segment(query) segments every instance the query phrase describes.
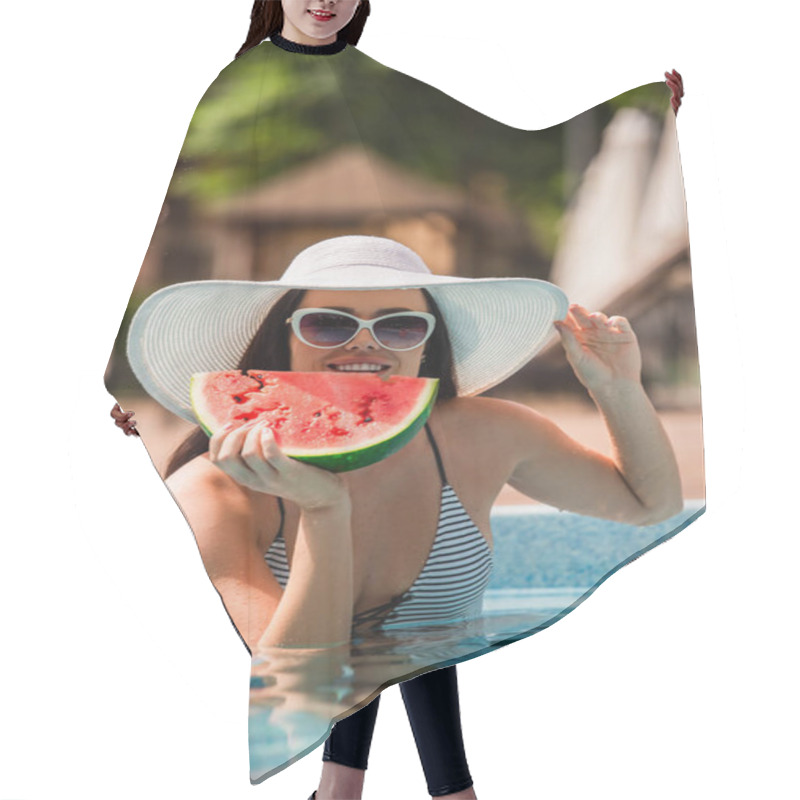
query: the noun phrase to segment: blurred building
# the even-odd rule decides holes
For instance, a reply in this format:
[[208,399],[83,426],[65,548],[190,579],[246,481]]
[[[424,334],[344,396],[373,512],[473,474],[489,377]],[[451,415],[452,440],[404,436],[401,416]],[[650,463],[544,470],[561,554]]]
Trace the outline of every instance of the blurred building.
[[[643,353],[643,380],[652,398],[661,407],[699,407],[698,362],[686,209],[674,117],[670,110],[661,126],[649,115],[632,107],[619,110],[604,132],[600,149],[589,165],[565,217],[549,279],[565,290],[570,300],[591,310],[628,317],[636,333]],[[583,392],[566,361],[560,343],[555,335],[552,344],[506,386]]]
[[279,277],[293,257],[305,247],[324,238],[354,234],[386,236],[402,242],[418,252],[434,272],[478,277],[484,275],[546,275],[549,265],[534,241],[524,215],[507,201],[501,176],[487,173],[475,175],[465,189],[444,185],[419,176],[362,147],[347,146],[291,169],[251,190],[203,208],[189,209],[184,198],[167,198],[162,225],[156,231],[142,271],[139,288],[155,288],[183,280],[212,279],[272,280]]
[[[392,237],[418,252],[434,272],[472,277],[517,276],[547,278],[565,290],[571,302],[630,319],[644,355],[643,379],[652,398],[660,407],[699,408],[699,378],[686,211],[674,116],[670,109],[662,122],[630,106],[619,110],[602,133],[599,149],[584,171],[562,222],[558,245],[551,265],[535,241],[526,214],[507,199],[506,178],[495,172],[473,174],[465,186],[442,184],[414,172],[362,146],[344,146],[284,172],[242,193],[202,207],[183,197],[168,195],[135,288],[139,301],[162,286],[183,281],[205,279],[275,280],[301,249],[324,238],[355,233]],[[566,361],[557,336],[550,346],[500,390],[568,391],[585,396]],[[109,367],[115,374],[114,381],[137,390],[119,346]],[[577,138],[572,128],[595,124],[588,113],[565,126],[565,138]],[[572,167],[584,164],[593,147],[573,144],[581,156]]]

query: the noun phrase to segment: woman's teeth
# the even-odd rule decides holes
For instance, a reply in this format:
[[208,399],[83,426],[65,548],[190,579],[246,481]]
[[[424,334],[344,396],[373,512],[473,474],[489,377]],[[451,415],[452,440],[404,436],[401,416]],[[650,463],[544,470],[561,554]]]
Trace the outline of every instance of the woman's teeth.
[[336,15],[329,12],[325,12],[310,10],[309,13],[316,18],[322,20],[328,20]]
[[383,365],[371,363],[355,363],[353,364],[331,364],[327,366],[332,369],[338,371],[371,372],[378,372],[389,368],[388,365]]

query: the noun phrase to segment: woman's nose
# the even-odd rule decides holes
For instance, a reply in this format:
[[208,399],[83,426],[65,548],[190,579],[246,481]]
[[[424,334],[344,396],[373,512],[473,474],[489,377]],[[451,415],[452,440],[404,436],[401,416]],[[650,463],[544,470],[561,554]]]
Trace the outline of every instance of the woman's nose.
[[366,328],[362,328],[352,340],[346,344],[346,349],[378,349],[380,346],[374,338],[370,330]]

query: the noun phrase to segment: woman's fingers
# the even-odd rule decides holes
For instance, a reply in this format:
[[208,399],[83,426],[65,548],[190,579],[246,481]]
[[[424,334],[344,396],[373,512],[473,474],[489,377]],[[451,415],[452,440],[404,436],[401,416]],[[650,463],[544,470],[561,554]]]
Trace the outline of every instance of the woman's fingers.
[[594,328],[603,328],[607,327],[608,319],[604,313],[600,312],[592,312],[589,317],[593,324]]
[[588,315],[585,310],[578,306],[570,306],[566,317],[563,323],[573,331],[579,330],[589,325]]
[[602,312],[589,312],[581,306],[572,305],[566,319],[555,323],[557,328],[562,333],[562,340],[567,351],[577,355],[584,347],[593,350],[615,344],[624,344],[636,338],[627,319],[621,316],[608,317]]
[[672,94],[670,101],[674,112],[676,115],[681,103],[681,99],[684,95],[684,90],[682,76],[674,69],[670,72],[665,72],[666,82]]
[[127,436],[134,435],[139,437],[139,433],[136,428],[137,422],[132,419],[134,412],[132,411],[123,412],[118,403],[115,404],[110,413],[115,422],[116,426],[122,429]]
[[590,320],[589,313],[585,308],[577,304],[570,304],[567,319],[571,319],[578,324],[589,324]]
[[212,436],[209,447],[209,457],[212,462],[226,469],[230,466],[245,466],[242,456],[242,452],[247,435],[251,429],[254,421],[250,421],[238,426],[234,424],[228,424]]
[[561,336],[562,343],[568,354],[572,353],[576,354],[580,352],[580,346],[577,340],[574,332],[570,326],[566,321],[557,321],[555,324]]
[[278,444],[273,431],[268,426],[264,426],[260,431],[260,444],[263,457],[270,465],[274,469],[279,473],[284,474],[291,468],[297,465],[297,462],[285,455]]
[[283,454],[276,442],[273,432],[264,422],[257,421],[250,428],[246,435],[242,449],[242,458],[249,468],[259,474],[264,474],[265,470],[279,472],[285,468],[285,462],[289,460]]
[[212,462],[216,462],[223,444],[224,444],[229,433],[233,431],[235,426],[229,423],[211,436],[209,442],[209,457]]
[[609,326],[623,333],[633,334],[632,328],[627,318],[620,316],[613,316],[608,319]]
[[574,332],[578,332],[585,331],[590,332],[607,330],[609,327],[609,319],[603,312],[597,311],[591,313],[581,306],[574,304],[570,306],[568,315],[566,320]]
[[339,501],[346,493],[346,488],[341,480],[324,470],[298,461],[287,456],[280,447],[273,432],[264,421],[256,419],[239,426],[229,424],[212,436],[209,448],[209,457],[212,463],[240,484],[254,491],[267,493],[283,497],[304,508],[321,508]]
[[252,444],[247,444],[256,429],[256,421],[251,421],[222,434],[214,455],[210,453],[211,461],[239,484],[255,491],[271,491],[272,487],[274,472],[260,456],[253,452]]
[[234,423],[227,425],[211,437],[209,448],[209,457],[212,462],[239,483],[257,491],[273,491],[278,488],[277,483],[290,465],[294,463],[280,449],[271,430],[263,420],[255,419],[238,426]]
[[569,310],[568,319],[571,318],[575,325],[580,328],[594,329],[604,327],[607,322],[607,318],[605,314],[598,311],[590,313],[586,308],[576,304],[572,304]]
[[679,95],[683,96],[683,82],[681,74],[674,69],[670,72],[666,72],[665,75],[668,84],[671,88],[675,87],[679,91]]
[[561,341],[568,360],[574,369],[578,369],[580,364],[585,360],[586,353],[584,348],[585,344],[583,334],[586,329],[576,328],[567,322],[558,322],[557,327],[561,336]]
[[589,312],[583,307],[573,303],[565,320],[556,322],[567,358],[577,377],[590,391],[613,379],[638,380],[641,373],[641,357],[634,332],[628,320],[621,316],[608,317],[602,312]]

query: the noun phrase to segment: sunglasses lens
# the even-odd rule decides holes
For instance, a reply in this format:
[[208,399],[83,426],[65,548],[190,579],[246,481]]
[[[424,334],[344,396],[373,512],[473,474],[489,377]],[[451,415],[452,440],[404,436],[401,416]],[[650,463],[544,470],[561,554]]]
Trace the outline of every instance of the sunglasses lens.
[[336,347],[348,341],[354,334],[358,327],[357,321],[353,319],[334,312],[330,313],[317,312],[308,314],[302,317],[299,324],[300,332],[304,340],[312,345],[320,347]]
[[404,316],[400,315],[380,320],[374,325],[374,333],[380,344],[388,349],[399,350],[412,349],[424,341],[428,333],[429,323],[425,318],[408,315]]

